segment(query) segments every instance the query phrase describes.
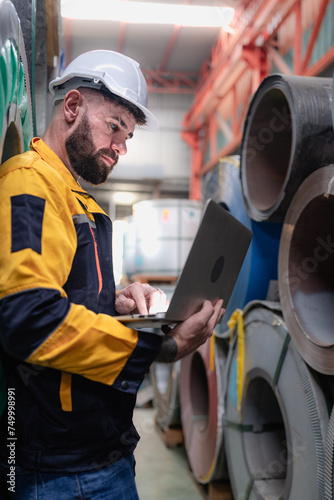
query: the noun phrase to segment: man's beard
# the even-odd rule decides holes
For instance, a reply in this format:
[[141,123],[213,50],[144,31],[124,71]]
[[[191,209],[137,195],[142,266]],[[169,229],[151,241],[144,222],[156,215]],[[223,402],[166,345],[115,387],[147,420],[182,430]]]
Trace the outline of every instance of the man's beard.
[[[87,114],[86,112],[81,121],[75,130],[67,139],[65,145],[70,162],[73,169],[83,180],[93,185],[97,185],[105,182],[118,160],[118,157],[114,151],[109,149],[101,149],[94,153],[94,144]],[[109,168],[101,158],[101,155],[111,158],[114,162],[112,166]]]

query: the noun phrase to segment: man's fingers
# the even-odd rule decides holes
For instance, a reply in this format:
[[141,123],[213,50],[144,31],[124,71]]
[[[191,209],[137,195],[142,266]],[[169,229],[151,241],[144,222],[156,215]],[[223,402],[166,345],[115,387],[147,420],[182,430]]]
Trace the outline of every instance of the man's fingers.
[[149,297],[149,313],[152,314],[159,312],[164,312],[167,310],[168,306],[167,298],[165,293],[161,290],[157,288]]
[[223,302],[225,302],[221,299],[219,300],[218,300],[214,307],[215,309],[214,318],[215,322],[215,326],[219,323],[226,310],[223,307]]
[[[124,313],[133,311],[141,314],[145,314],[159,312],[163,312],[168,308],[167,299],[165,293],[159,289],[158,290],[148,284],[135,282],[124,289],[119,293],[116,299],[116,308],[118,312]],[[128,312],[126,310],[128,306]]]

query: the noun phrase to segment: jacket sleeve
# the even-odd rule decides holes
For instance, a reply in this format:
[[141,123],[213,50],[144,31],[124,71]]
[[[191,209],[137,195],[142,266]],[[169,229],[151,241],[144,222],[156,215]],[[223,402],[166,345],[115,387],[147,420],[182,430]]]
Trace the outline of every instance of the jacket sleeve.
[[[70,272],[76,249],[76,234],[69,205],[70,195],[61,183],[34,169],[20,167],[1,177],[0,215],[4,229],[1,233],[0,246],[0,337],[4,350],[15,358],[84,376],[92,380],[134,392],[160,349],[161,341],[160,336],[129,329],[107,314],[97,314],[78,304],[70,303],[63,288]],[[123,378],[127,378],[127,384],[122,384]]]

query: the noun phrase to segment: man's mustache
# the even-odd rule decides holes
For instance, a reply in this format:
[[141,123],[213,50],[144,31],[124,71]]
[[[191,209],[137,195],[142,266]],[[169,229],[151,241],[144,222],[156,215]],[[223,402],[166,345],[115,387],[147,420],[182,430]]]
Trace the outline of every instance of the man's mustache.
[[104,149],[100,149],[98,153],[99,156],[105,156],[111,159],[116,163],[118,160],[118,155],[112,150]]

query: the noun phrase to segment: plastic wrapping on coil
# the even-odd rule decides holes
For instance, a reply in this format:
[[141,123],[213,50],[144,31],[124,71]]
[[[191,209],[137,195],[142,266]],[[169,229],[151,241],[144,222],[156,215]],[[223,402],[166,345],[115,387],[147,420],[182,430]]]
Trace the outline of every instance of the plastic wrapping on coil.
[[309,365],[318,371],[325,374],[334,374],[334,335],[333,331],[334,315],[334,238],[333,234],[334,220],[334,165],[329,165],[314,172],[304,181],[295,195],[286,216],[282,233],[279,255],[279,288],[283,314],[290,333],[301,355]]
[[33,50],[32,43],[32,27],[33,9],[34,3],[30,0],[11,0],[11,2],[15,8],[15,9],[20,20],[21,30],[23,37],[25,47],[25,51],[27,63],[27,68],[29,76],[29,79],[32,73],[32,62],[33,58],[32,55]]
[[225,333],[228,329],[227,322],[235,309],[244,307],[249,301],[257,299],[262,300],[266,299],[270,286],[277,283],[277,270],[279,246],[282,224],[278,223],[264,222],[260,223],[252,220],[247,213],[242,194],[239,167],[240,157],[236,155],[221,159],[219,166],[212,174],[207,174],[204,195],[206,199],[211,198],[218,203],[222,204],[233,216],[253,231],[253,238],[225,313],[221,323],[216,330],[217,335]]
[[331,108],[332,78],[295,76],[275,74],[268,77],[261,83],[251,102],[245,123],[241,151],[241,176],[243,193],[247,210],[251,218],[258,221],[269,220],[282,222],[294,194],[304,179],[313,171],[332,162],[334,155],[334,147]]
[[12,0],[20,20],[23,37],[25,45],[25,49],[30,85],[30,95],[32,111],[33,135],[41,135],[45,132],[46,122],[48,79],[47,56],[47,38],[46,15],[46,4],[45,0]]
[[179,398],[179,383],[180,361],[173,363],[162,363],[154,362],[150,370],[154,396],[153,401],[156,417],[156,421],[161,428],[166,428],[180,426],[181,422]]
[[[250,500],[280,499],[293,500],[325,500],[324,475],[324,464],[325,454],[324,445],[329,417],[325,398],[315,372],[303,361],[290,336],[279,309],[279,305],[254,302],[245,307],[243,318],[243,356],[239,357],[240,340],[233,342],[227,359],[228,375],[224,421],[224,435],[229,474],[234,498],[246,498]],[[242,390],[240,409],[238,409],[238,389],[241,384]],[[237,369],[242,362],[242,371]]]
[[34,7],[33,11],[32,26],[32,68],[31,79],[32,95],[33,117],[34,135],[41,136],[45,132],[47,118],[46,114],[47,106],[48,73],[47,68],[47,28],[46,23],[45,0],[35,0],[33,3]]
[[227,477],[226,461],[223,443],[222,410],[222,393],[223,373],[226,359],[227,347],[224,340],[213,337],[212,337],[196,351],[181,360],[180,383],[180,401],[182,425],[185,445],[189,462],[194,475],[200,483],[206,483]]
[[0,0],[0,120],[0,163],[12,156],[28,149],[30,140],[32,136],[32,121],[29,76],[24,43],[19,19],[16,11],[12,3],[7,0]]

